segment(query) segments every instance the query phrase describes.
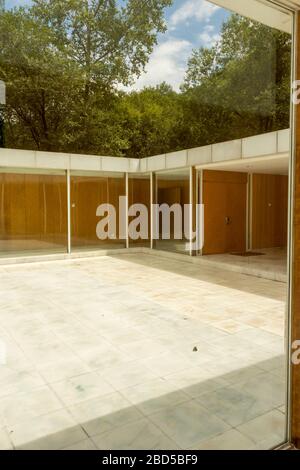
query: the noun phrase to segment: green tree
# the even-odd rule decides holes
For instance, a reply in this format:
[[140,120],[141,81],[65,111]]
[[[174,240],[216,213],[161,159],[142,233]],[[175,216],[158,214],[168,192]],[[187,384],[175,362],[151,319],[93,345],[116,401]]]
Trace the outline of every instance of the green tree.
[[[114,134],[119,141],[119,133],[112,120],[111,109],[115,103],[115,86],[121,83],[127,85],[141,73],[156,42],[157,33],[165,30],[163,16],[164,8],[170,4],[172,0],[128,0],[123,6],[119,6],[115,0],[33,0],[33,5],[29,9],[20,8],[0,14],[0,78],[6,82],[8,103],[6,114],[7,128],[7,145],[15,147],[27,148],[31,146],[38,149],[96,153],[100,153],[110,147],[113,151],[119,144],[113,142]],[[105,122],[105,130],[99,129]]]
[[150,87],[138,92],[133,92],[129,94],[124,94],[122,102],[122,108],[124,112],[124,126],[127,130],[128,136],[128,148],[125,155],[134,158],[138,157],[141,158],[151,155],[155,155],[165,153],[166,149],[171,150],[178,150],[182,144],[178,139],[177,127],[178,123],[182,121],[182,110],[178,94],[166,83],[163,83],[156,87]]
[[157,34],[165,31],[163,13],[172,0],[127,0],[121,4],[115,0],[33,0],[31,8],[20,8],[0,13],[0,80],[6,81],[7,105],[4,113],[5,123],[5,138],[7,147],[89,154],[125,156],[137,158],[243,137],[289,127],[291,41],[288,35],[233,14],[224,24],[219,42],[212,47],[194,50],[189,60],[185,78],[179,94],[166,83],[138,91],[126,92],[120,91],[120,84],[128,86],[143,72],[157,39]]
[[194,129],[190,128],[191,139],[202,144],[227,140],[289,127],[290,64],[291,60],[291,43],[289,35],[237,15],[232,15],[223,26],[220,41],[210,49],[202,48],[194,51],[188,63],[188,67],[182,90],[186,97],[185,105],[186,109],[185,113],[191,115],[194,123],[198,122]]

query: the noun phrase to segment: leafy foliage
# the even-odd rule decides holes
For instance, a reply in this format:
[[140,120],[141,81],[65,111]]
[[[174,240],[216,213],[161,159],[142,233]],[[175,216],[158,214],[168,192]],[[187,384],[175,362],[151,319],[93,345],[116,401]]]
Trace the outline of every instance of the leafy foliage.
[[223,26],[220,39],[213,47],[194,50],[189,60],[184,81],[180,92],[176,92],[166,83],[137,92],[123,92],[120,86],[130,86],[144,69],[156,43],[158,33],[165,33],[164,10],[173,0],[128,0],[121,5],[115,0],[33,0],[31,8],[19,8],[0,13],[0,79],[6,83],[7,103],[4,113],[6,147],[91,154],[103,154],[138,158],[281,129],[289,127],[289,114],[291,43],[288,35],[233,14]]
[[[202,127],[203,119],[208,120],[205,128],[208,132],[209,139],[214,142],[267,132],[289,127],[291,42],[289,35],[233,14],[228,21],[224,24],[220,41],[211,49],[202,49],[194,51],[188,65],[188,69],[182,89],[188,98],[189,106],[193,113],[198,113],[199,131],[199,139],[203,131]],[[206,113],[207,118],[201,116]],[[209,142],[205,136],[204,141]]]

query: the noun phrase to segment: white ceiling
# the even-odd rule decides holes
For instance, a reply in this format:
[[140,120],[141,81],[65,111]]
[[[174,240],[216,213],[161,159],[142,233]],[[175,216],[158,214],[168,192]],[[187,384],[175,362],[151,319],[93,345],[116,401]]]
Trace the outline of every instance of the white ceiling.
[[265,157],[253,158],[250,160],[247,159],[233,162],[224,162],[220,164],[215,164],[203,166],[202,169],[207,169],[223,171],[231,171],[251,173],[271,174],[284,175],[288,175],[289,171],[289,157],[287,153],[286,155]]
[[169,180],[188,180],[190,176],[190,169],[188,168],[184,168],[182,169],[166,170],[164,171],[156,172],[158,179]]
[[[222,171],[229,171],[251,173],[285,175],[289,174],[289,154],[279,155],[265,157],[261,157],[217,163],[201,165],[202,166],[197,166],[197,169],[206,169]],[[161,171],[156,173],[159,179],[168,180],[189,180],[189,169],[185,168],[178,170]]]
[[[292,32],[292,16],[287,12],[282,9],[275,8],[273,2],[266,0],[208,0],[212,3],[224,8],[255,20],[274,28],[290,33]],[[288,6],[291,8],[300,8],[300,0],[281,0],[281,4]]]

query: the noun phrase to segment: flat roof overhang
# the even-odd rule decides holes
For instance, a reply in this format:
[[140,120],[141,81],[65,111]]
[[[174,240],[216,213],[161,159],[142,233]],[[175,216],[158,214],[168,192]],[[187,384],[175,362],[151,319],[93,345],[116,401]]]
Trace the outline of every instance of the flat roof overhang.
[[153,172],[174,171],[193,166],[197,168],[214,167],[234,164],[245,167],[256,159],[275,158],[288,158],[290,151],[290,129],[220,143],[159,155],[142,159],[130,159],[117,157],[81,155],[24,150],[0,149],[0,172],[27,170],[63,171],[68,170],[74,171],[89,172],[94,175],[116,173],[126,173],[140,175]]
[[253,158],[249,161],[242,160],[240,161],[230,161],[222,163],[209,165],[204,165],[196,168],[199,170],[208,170],[223,171],[238,172],[252,174],[262,174],[283,175],[288,176],[289,172],[289,154],[287,153],[285,154]]
[[[275,2],[267,0],[207,0],[216,5],[242,15],[271,27],[292,34],[292,24],[291,17],[288,12],[276,7]],[[279,0],[276,2],[284,7],[294,10],[300,9],[300,0]]]

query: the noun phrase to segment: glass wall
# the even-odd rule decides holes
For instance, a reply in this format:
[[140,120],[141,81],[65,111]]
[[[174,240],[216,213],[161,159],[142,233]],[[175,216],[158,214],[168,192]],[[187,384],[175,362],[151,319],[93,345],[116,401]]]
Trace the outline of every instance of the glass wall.
[[[150,247],[151,243],[151,239],[150,235],[151,231],[151,200],[150,179],[150,175],[138,176],[130,175],[128,185],[129,218],[129,247]],[[142,205],[144,207],[139,207],[138,205]]]
[[0,173],[0,256],[16,255],[58,252],[65,252],[67,248],[67,192],[66,177],[65,173],[42,174],[23,172],[12,172]]
[[[97,176],[86,173],[79,173],[73,172],[71,176],[71,241],[72,251],[80,251],[85,250],[123,248],[126,246],[126,230],[124,230],[124,224],[126,216],[126,204],[121,208],[120,197],[125,197],[126,193],[126,179],[124,174],[112,173],[114,174],[102,173]],[[99,236],[97,229],[102,219],[103,223],[103,234]],[[109,205],[110,213],[108,209],[105,205]]]
[[[100,350],[95,351],[95,357],[104,356],[109,360],[102,363],[109,383],[119,386],[130,402],[140,400],[144,415],[143,433],[134,426],[135,443],[121,428],[99,439],[99,448],[132,446],[165,445],[183,449],[271,449],[287,439],[287,365],[286,342],[288,275],[285,241],[287,233],[287,171],[281,160],[290,158],[288,150],[276,136],[271,158],[255,158],[265,139],[272,141],[275,131],[283,131],[293,127],[290,121],[291,109],[292,17],[290,12],[273,7],[277,2],[252,1],[234,2],[238,15],[217,6],[227,4],[225,0],[195,2],[183,12],[184,2],[174,2],[171,9],[164,8],[165,2],[149,2],[144,15],[140,16],[140,1],[33,2],[20,0],[16,9],[11,8],[12,2],[0,3],[0,147],[15,149],[72,154],[141,158],[170,153],[165,160],[172,168],[178,161],[174,152],[202,147],[203,158],[200,200],[204,205],[205,243],[201,258],[183,263],[175,257],[157,256],[154,261],[140,253],[131,257],[138,269],[127,269],[135,289],[131,290],[111,264],[116,284],[105,293],[108,310],[89,318],[88,329],[93,321],[105,333]],[[35,253],[67,252],[67,179],[64,173],[0,171],[0,256]],[[73,251],[121,248],[126,246],[127,207],[121,207],[120,199],[129,189],[129,203],[147,203],[150,187],[147,179],[130,177],[127,186],[125,174],[96,174],[71,172],[70,197],[71,246]],[[191,175],[189,169],[156,174],[154,186],[154,202],[167,208],[167,220],[159,214],[154,249],[190,255],[189,230],[192,226],[184,210],[194,196],[190,187]],[[128,363],[129,375],[119,382],[121,366],[117,358]],[[154,423],[164,432],[157,439],[147,433]],[[148,242],[131,237],[130,246],[149,246]],[[158,376],[164,380],[148,388],[147,380]],[[144,375],[145,383],[131,383],[131,377]],[[262,135],[262,139],[241,143],[239,139]],[[99,304],[98,292],[93,288],[92,305]],[[75,313],[86,307],[79,295]],[[98,422],[97,409],[89,420]],[[193,152],[188,153],[187,164],[193,161]],[[169,65],[157,72],[159,62]],[[132,364],[143,355],[143,364]],[[152,263],[156,269],[147,271],[147,265]],[[283,177],[284,182],[271,181]]]
[[158,238],[155,243],[156,249],[186,254],[190,255],[189,236],[189,216],[190,190],[190,169],[186,169],[179,171],[173,171],[156,174],[156,201],[159,207],[165,206],[167,211],[163,221],[162,211],[159,212],[157,221],[158,225],[157,236]]

